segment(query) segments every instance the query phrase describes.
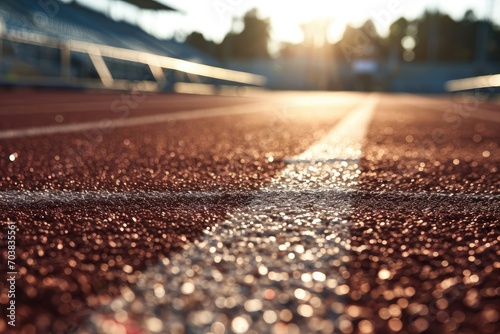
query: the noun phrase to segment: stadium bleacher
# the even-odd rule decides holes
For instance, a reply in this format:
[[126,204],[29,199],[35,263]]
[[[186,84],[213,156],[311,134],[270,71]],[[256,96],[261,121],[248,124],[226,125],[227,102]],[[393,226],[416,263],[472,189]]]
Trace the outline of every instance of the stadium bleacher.
[[[1,0],[0,5],[0,19],[5,27],[6,31],[13,31],[20,34],[25,33],[37,34],[59,41],[79,41],[143,52],[150,54],[164,56],[217,67],[222,66],[219,62],[189,45],[172,40],[161,40],[147,33],[140,28],[124,21],[115,21],[104,14],[79,4],[74,1],[69,3],[57,2],[50,12],[40,4],[47,2],[35,0]],[[0,78],[9,79],[25,76],[32,77],[58,78],[62,76],[61,55],[61,50],[43,45],[32,45],[28,43],[7,43],[3,44],[2,61],[0,68]],[[106,64],[114,79],[127,80],[131,81],[136,80],[155,81],[148,65],[104,57]],[[88,54],[71,51],[69,73],[72,78],[100,78]],[[166,78],[172,76],[181,77],[181,81],[193,79],[184,73],[175,72],[164,70]],[[214,79],[195,76],[194,80],[198,83],[215,83]]]

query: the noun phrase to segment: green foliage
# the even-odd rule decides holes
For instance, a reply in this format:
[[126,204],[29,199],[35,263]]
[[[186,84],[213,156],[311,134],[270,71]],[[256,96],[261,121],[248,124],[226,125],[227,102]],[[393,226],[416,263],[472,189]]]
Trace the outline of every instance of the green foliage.
[[[461,20],[456,21],[446,14],[426,12],[422,17],[412,21],[400,18],[390,25],[389,37],[380,37],[372,21],[368,21],[360,27],[347,26],[343,36],[339,42],[325,47],[331,49],[327,54],[340,60],[350,60],[358,58],[374,58],[383,61],[394,55],[400,59],[423,62],[429,61],[436,62],[472,62],[483,56],[487,61],[500,61],[500,29],[485,21],[478,21],[473,11],[469,9]],[[265,58],[269,57],[268,49],[270,24],[269,20],[260,18],[254,9],[245,15],[243,19],[244,28],[240,33],[233,31],[226,36],[221,44],[216,44],[205,39],[200,33],[194,32],[187,38],[187,42],[205,52],[221,60]],[[295,45],[283,43],[282,56],[291,56],[305,54],[306,49],[312,47],[307,45]],[[409,36],[415,46],[409,50],[403,47],[402,41]],[[478,43],[485,43],[483,49]]]
[[187,37],[186,42],[211,55],[221,60],[232,59],[269,58],[269,54],[268,49],[270,25],[268,20],[259,18],[255,9],[245,15],[243,19],[244,28],[241,32],[237,33],[233,31],[226,36],[221,44],[216,44],[210,41],[206,41],[202,34],[194,32]]

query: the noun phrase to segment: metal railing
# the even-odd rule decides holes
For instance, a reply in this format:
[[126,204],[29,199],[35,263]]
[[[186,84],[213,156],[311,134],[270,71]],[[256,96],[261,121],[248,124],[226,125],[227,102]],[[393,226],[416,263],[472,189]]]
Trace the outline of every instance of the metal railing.
[[474,77],[461,79],[453,80],[446,82],[445,87],[447,91],[455,92],[456,91],[462,91],[478,89],[487,88],[500,87],[500,74],[496,74],[494,75],[490,75]]
[[159,87],[163,86],[167,80],[163,69],[176,71],[192,75],[204,77],[246,85],[259,86],[265,86],[266,78],[259,75],[211,66],[145,52],[75,40],[61,40],[35,33],[24,31],[8,30],[4,31],[0,30],[0,64],[2,60],[2,40],[18,43],[60,49],[60,82],[79,82],[84,83],[90,81],[80,78],[71,77],[71,52],[83,53],[88,55],[98,75],[103,86],[109,88],[127,88],[127,80],[115,80],[103,57],[117,60],[147,65]]

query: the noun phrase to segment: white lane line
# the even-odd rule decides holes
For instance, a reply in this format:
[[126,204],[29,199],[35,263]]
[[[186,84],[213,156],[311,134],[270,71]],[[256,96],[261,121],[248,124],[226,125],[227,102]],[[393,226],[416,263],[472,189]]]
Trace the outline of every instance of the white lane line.
[[[77,102],[51,103],[29,104],[4,105],[0,105],[0,116],[19,115],[34,114],[57,113],[63,114],[68,113],[86,111],[107,110],[111,110],[112,101],[100,102]],[[141,104],[146,103],[144,100]],[[120,101],[118,98],[117,96],[117,100]]]
[[[242,207],[237,207],[227,213],[227,219],[218,223],[201,242],[187,244],[182,252],[174,254],[159,265],[150,267],[141,273],[141,284],[133,287],[135,299],[142,303],[144,309],[137,311],[130,307],[133,300],[125,296],[119,297],[113,304],[125,309],[132,318],[142,322],[138,325],[147,331],[172,332],[171,326],[181,324],[187,326],[185,332],[207,332],[215,319],[234,332],[245,332],[250,327],[258,332],[268,332],[270,325],[264,322],[263,317],[250,318],[248,302],[258,300],[259,311],[277,312],[288,309],[301,312],[302,292],[315,295],[321,285],[322,294],[342,305],[346,303],[344,288],[336,288],[346,283],[341,268],[343,261],[348,261],[350,234],[350,224],[346,224],[354,207],[355,202],[349,193],[338,193],[326,199],[320,191],[330,191],[324,182],[325,178],[331,179],[330,172],[339,172],[335,186],[349,188],[358,176],[358,164],[365,133],[371,118],[379,97],[371,95],[326,136],[304,153],[290,159],[291,163],[270,182],[270,186],[259,191]],[[307,307],[305,319],[294,316],[293,320],[302,333],[307,331],[308,317],[323,317],[321,309]],[[102,331],[102,319],[113,317],[114,310],[104,308],[93,315],[90,327],[95,326],[91,331]],[[341,154],[349,163],[321,163],[323,169],[319,168],[317,178],[304,174],[317,167],[309,161],[337,159],[333,152]],[[263,298],[262,292],[267,289],[275,291],[277,295],[288,294],[287,306],[279,302],[277,298]],[[151,302],[146,297],[154,286],[162,286],[162,298]],[[231,317],[242,317],[238,321],[225,317],[228,313],[221,306],[225,300],[231,302],[231,298],[237,298],[231,305]],[[203,323],[197,323],[200,304],[209,316]],[[153,322],[145,320],[146,314],[162,314],[160,318]],[[332,322],[344,312],[326,317]],[[179,300],[179,308],[171,307],[174,300]],[[344,129],[355,124],[358,129]],[[332,149],[331,145],[341,145],[344,147]],[[312,182],[303,184],[304,179]]]
[[[212,323],[217,321],[230,331],[243,332],[251,328],[257,332],[269,332],[272,325],[264,321],[263,312],[277,319],[282,311],[295,312],[291,324],[296,323],[297,332],[310,332],[310,320],[332,329],[341,327],[337,320],[342,316],[344,307],[329,307],[334,304],[345,304],[348,291],[343,274],[348,274],[343,264],[349,260],[349,251],[357,251],[351,247],[348,219],[356,203],[350,194],[358,192],[352,187],[358,176],[359,160],[366,130],[376,105],[376,97],[370,97],[362,106],[349,114],[334,130],[304,153],[289,159],[290,165],[273,180],[270,187],[256,192],[248,207],[228,212],[228,218],[208,233],[204,240],[186,245],[183,251],[142,272],[138,283],[112,303],[112,308],[98,309],[91,319],[88,332],[109,332],[109,321],[124,308],[130,319],[137,319],[148,332],[208,332]],[[345,188],[335,199],[320,200],[325,193],[329,194]],[[325,186],[323,177],[331,179],[335,175],[334,189]],[[320,303],[305,303],[304,296],[318,299]],[[315,181],[310,174],[313,170],[320,174]],[[207,196],[201,192],[192,196]],[[301,319],[297,313],[306,314]],[[321,305],[322,300],[329,304]]]
[[[482,194],[425,192],[387,191],[366,191],[349,188],[344,185],[333,189],[315,188],[288,189],[282,187],[282,177],[278,177],[271,182],[275,184],[268,189],[253,191],[188,191],[184,192],[166,191],[132,191],[128,192],[96,191],[71,192],[61,191],[0,191],[0,200],[5,203],[16,205],[22,204],[71,202],[80,201],[102,201],[106,200],[117,201],[132,201],[136,199],[165,199],[169,200],[184,199],[199,199],[226,196],[237,197],[246,196],[257,197],[260,193],[264,193],[268,196],[288,194],[331,192],[378,196],[390,194],[410,198],[460,198],[465,200],[472,199],[498,199],[500,195],[496,194]],[[378,96],[372,95],[360,106],[352,111],[337,124],[330,132],[304,152],[294,157],[283,159],[287,164],[295,166],[299,164],[313,165],[319,163],[335,168],[344,167],[357,164],[361,157],[362,144],[371,118],[378,101]],[[293,171],[289,168],[280,174],[287,176]]]
[[276,107],[270,103],[255,103],[251,104],[237,105],[223,107],[191,110],[164,114],[143,116],[118,119],[108,119],[96,121],[46,126],[7,130],[0,131],[0,139],[10,139],[46,135],[50,135],[86,131],[96,129],[109,129],[136,126],[155,124],[171,121],[188,120],[233,115],[271,111],[276,111]]
[[[181,111],[163,114],[159,114],[143,116],[135,116],[127,118],[111,119],[106,118],[99,121],[95,121],[54,125],[7,130],[0,130],[0,139],[9,139],[58,134],[78,132],[99,129],[107,130],[117,128],[146,125],[154,124],[171,121],[192,120],[197,119],[244,114],[263,112],[276,112],[282,109],[290,112],[301,110],[306,107],[318,107],[323,106],[326,108],[340,107],[335,101],[336,95],[322,97],[312,101],[301,99],[294,99],[280,98],[267,102],[258,102],[211,108]],[[353,105],[344,101],[339,104],[343,107]]]
[[[129,99],[117,97],[114,101],[90,102],[73,102],[24,105],[0,105],[0,116],[51,114],[62,114],[83,112],[108,111],[113,111],[113,109],[120,109],[127,108],[131,110],[136,109],[141,111],[150,110],[156,110],[161,109],[162,105],[171,108],[181,109],[193,101],[185,100],[177,100],[170,101],[166,96],[164,100],[153,99],[148,101],[147,96],[139,98],[142,100],[134,101],[132,94]],[[229,103],[229,105],[243,105],[257,102],[241,102],[239,103]],[[199,101],[202,106],[205,100],[201,100]]]
[[[345,163],[354,164],[358,162],[361,156],[361,144],[373,112],[378,100],[378,95],[371,95],[366,98],[366,101],[345,116],[329,133],[303,153],[289,159],[284,159],[287,164],[298,164],[306,161],[310,163],[313,160],[320,160],[324,162],[334,163],[340,161]],[[75,200],[103,199],[115,196],[122,197],[128,194],[124,192],[120,193],[105,192],[60,192],[50,191],[28,192],[15,192],[0,192],[0,199],[5,200],[19,198],[47,201],[68,199]],[[177,117],[188,117],[184,119],[203,117],[207,117],[207,115],[220,115],[221,111],[225,116],[232,110],[237,113],[238,110],[223,108],[218,111],[202,111],[184,112],[176,113]],[[133,118],[128,121],[133,121],[136,126],[143,118]],[[172,118],[173,114],[164,115],[168,120]],[[253,105],[251,110],[263,110]],[[165,192],[164,195],[171,196],[171,192]],[[288,174],[287,169],[281,175]],[[85,124],[75,124],[75,126],[82,126]],[[147,196],[141,192],[140,196]],[[200,195],[209,194],[201,192]],[[281,181],[279,178],[274,181]],[[145,118],[149,121],[150,117]]]
[[267,189],[251,191],[187,191],[183,192],[175,191],[132,191],[128,192],[102,191],[69,192],[61,191],[0,191],[0,203],[9,206],[32,205],[36,204],[47,205],[55,205],[84,202],[116,202],[116,204],[141,200],[172,201],[200,201],[209,203],[216,199],[221,198],[223,202],[248,198],[256,198],[260,196],[273,197],[283,197],[294,198],[302,196],[333,196],[337,195],[364,196],[369,196],[375,201],[381,197],[397,197],[407,200],[413,200],[426,199],[430,200],[443,199],[468,201],[472,200],[487,201],[491,200],[500,201],[500,194],[491,194],[436,192],[419,191],[415,192],[405,191],[379,191],[365,190],[337,187],[339,188],[326,189],[304,188],[299,190],[295,189]]
[[[188,105],[193,100],[186,98],[170,100],[166,95],[162,100],[156,96],[150,100],[148,95],[138,95],[140,99],[134,100],[134,95],[123,95],[118,96],[113,100],[98,101],[98,102],[91,101],[69,102],[35,103],[27,104],[17,100],[16,104],[0,104],[0,116],[25,115],[37,114],[58,113],[62,114],[71,113],[76,113],[86,111],[90,112],[97,111],[112,111],[113,108],[117,109],[125,107],[130,109],[147,110],[153,110],[161,108],[161,103],[170,107],[181,107]],[[286,97],[273,95],[273,98],[283,102],[293,102],[294,105],[310,106],[315,105],[325,105],[325,102],[330,102],[338,106],[352,105],[353,101],[352,97],[339,96],[339,93],[328,93],[328,95],[322,93],[318,96],[311,94],[310,99],[297,98],[293,96]],[[232,105],[242,105],[262,102],[243,100],[243,102],[227,101]],[[202,104],[206,101],[211,102],[214,98],[197,96],[197,101]],[[257,98],[253,100],[262,100],[262,98]]]
[[289,159],[285,159],[285,162],[292,163],[318,161],[333,161],[348,161],[352,162],[357,161],[361,158],[361,150],[368,126],[373,116],[374,111],[379,99],[378,95],[370,95],[365,102],[351,112],[343,119],[320,141],[312,146],[305,152]]

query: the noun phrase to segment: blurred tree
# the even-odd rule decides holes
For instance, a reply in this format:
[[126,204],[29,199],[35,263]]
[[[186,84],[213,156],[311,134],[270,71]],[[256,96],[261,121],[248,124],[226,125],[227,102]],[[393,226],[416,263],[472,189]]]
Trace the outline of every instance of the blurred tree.
[[[457,22],[447,15],[439,13],[427,13],[420,19],[416,21],[418,33],[418,37],[416,46],[414,50],[415,54],[416,61],[429,61],[430,55],[435,54],[436,60],[441,62],[468,61],[472,61],[474,57],[475,44],[477,25],[477,21],[474,21],[475,16],[471,10],[465,14],[464,20]],[[432,44],[432,38],[437,39],[437,43]],[[431,51],[432,46],[436,49]]]
[[[446,14],[426,12],[418,19],[411,21],[401,17],[391,24],[388,37],[382,37],[378,34],[372,21],[368,21],[359,27],[347,26],[340,41],[334,44],[325,46],[323,51],[330,57],[342,62],[362,58],[378,59],[384,61],[391,59],[424,62],[432,61],[445,62],[468,62],[477,61],[479,49],[483,55],[487,51],[486,59],[490,61],[498,61],[500,57],[500,30],[487,21],[478,21],[476,15],[472,10],[468,10],[460,21],[456,21]],[[243,18],[239,30],[236,24],[232,31],[226,36],[220,45],[206,40],[202,34],[194,32],[187,37],[187,42],[201,50],[221,60],[236,59],[269,58],[268,48],[270,24],[268,19],[260,18],[255,9],[248,12]],[[298,44],[283,43],[280,55],[287,57],[302,57],[309,54],[311,46],[306,43]],[[476,44],[486,29],[488,37],[484,48],[478,48]]]
[[213,56],[216,56],[216,52],[217,46],[214,42],[208,41],[205,39],[204,35],[198,32],[192,32],[191,34],[187,36],[186,40],[186,44],[187,43],[195,47],[200,50]]
[[361,27],[356,28],[349,25],[346,26],[343,36],[339,43],[339,46],[345,58],[349,61],[358,58],[375,58],[377,53],[377,48],[380,38],[377,33],[373,22],[369,20],[364,23]]
[[496,63],[500,62],[500,29],[497,29],[493,31],[490,46],[490,53],[488,59],[489,61],[496,62]]
[[404,49],[402,43],[404,37],[408,36],[408,28],[410,23],[404,18],[399,18],[398,20],[391,24],[390,29],[390,34],[387,40],[392,53],[397,55],[397,57],[401,59],[403,55]]
[[304,45],[286,42],[285,42],[281,44],[280,52],[280,56],[287,58],[292,58],[304,55],[305,53],[305,49]]
[[268,58],[269,54],[268,49],[270,24],[269,20],[259,18],[256,10],[254,9],[246,14],[243,19],[244,28],[240,33],[230,32],[224,39],[221,45],[222,51],[222,56],[224,59],[237,58]]
[[469,11],[468,9],[464,15],[463,21],[469,22],[473,22],[477,21],[477,18],[473,10],[469,9]]
[[216,58],[223,60],[239,58],[265,58],[269,57],[268,47],[270,26],[268,20],[259,18],[255,9],[248,12],[244,17],[242,22],[243,28],[241,32],[237,33],[234,30],[227,34],[222,43],[218,44],[211,41],[207,41],[201,32],[193,32],[186,38],[186,42],[200,50],[211,55]]
[[201,33],[197,32],[192,32],[191,34],[187,36],[186,40],[186,44],[187,43],[199,49],[202,50],[206,48],[207,41]]

